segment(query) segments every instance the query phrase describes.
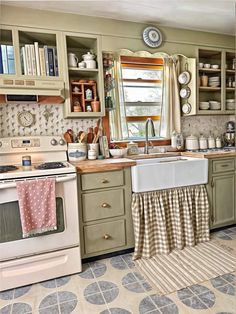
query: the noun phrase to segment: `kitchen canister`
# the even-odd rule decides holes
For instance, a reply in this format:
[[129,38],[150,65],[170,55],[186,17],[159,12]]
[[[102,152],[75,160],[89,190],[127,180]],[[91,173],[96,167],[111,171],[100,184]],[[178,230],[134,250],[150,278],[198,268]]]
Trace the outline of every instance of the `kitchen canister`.
[[69,161],[75,161],[73,162],[85,160],[87,155],[87,145],[84,143],[68,143],[68,155]]
[[211,149],[215,148],[215,139],[211,134],[208,138],[208,148]]
[[218,137],[220,136],[216,137],[216,148],[222,148],[222,142],[220,137]]
[[98,156],[99,154],[99,143],[91,143],[87,144],[88,153],[90,150],[96,151],[95,152],[96,156],[95,160]]
[[207,138],[202,135],[201,135],[199,139],[199,146],[200,150],[205,150],[209,147],[208,146]]
[[194,151],[199,149],[199,142],[197,137],[193,135],[191,135],[187,137],[186,138],[185,146],[186,150]]

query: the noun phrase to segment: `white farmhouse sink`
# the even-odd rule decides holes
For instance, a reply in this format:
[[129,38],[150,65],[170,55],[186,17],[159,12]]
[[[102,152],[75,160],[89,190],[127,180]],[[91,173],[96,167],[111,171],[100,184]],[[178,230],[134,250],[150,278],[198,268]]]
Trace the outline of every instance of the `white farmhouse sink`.
[[162,158],[140,159],[136,160],[137,165],[131,167],[132,181],[132,192],[141,192],[158,190],[172,188],[176,187],[193,185],[202,184],[206,184],[208,180],[208,159],[187,157],[181,156],[183,157],[166,157]]

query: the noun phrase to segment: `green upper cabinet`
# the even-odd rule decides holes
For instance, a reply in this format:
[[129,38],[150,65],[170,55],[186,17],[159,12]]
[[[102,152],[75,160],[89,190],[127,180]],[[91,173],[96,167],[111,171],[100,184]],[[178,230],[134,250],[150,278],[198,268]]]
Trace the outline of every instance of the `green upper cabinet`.
[[[65,109],[64,112],[66,118],[81,117],[99,117],[104,115],[104,90],[103,77],[102,58],[100,37],[95,35],[75,33],[68,32],[63,34],[64,64],[65,85],[66,89]],[[84,55],[91,59],[89,63],[84,63]]]
[[234,114],[235,110],[234,93],[235,80],[233,67],[234,51],[227,51],[224,49],[208,49],[198,48],[198,65],[197,78],[198,76],[197,84],[198,88],[197,107],[197,114],[202,115],[202,114],[206,115],[213,114],[215,115],[220,114]]

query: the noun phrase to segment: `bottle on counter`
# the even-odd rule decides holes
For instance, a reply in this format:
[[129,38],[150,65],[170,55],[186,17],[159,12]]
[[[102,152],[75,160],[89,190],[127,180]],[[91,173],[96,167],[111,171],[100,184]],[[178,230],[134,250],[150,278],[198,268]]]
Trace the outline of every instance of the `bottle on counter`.
[[177,148],[177,135],[175,131],[173,131],[171,138],[171,147],[175,149]]

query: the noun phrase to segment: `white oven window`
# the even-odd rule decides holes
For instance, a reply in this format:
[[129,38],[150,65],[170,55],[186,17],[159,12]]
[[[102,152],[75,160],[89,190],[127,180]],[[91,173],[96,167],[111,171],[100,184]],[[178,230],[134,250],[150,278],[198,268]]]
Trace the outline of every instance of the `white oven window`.
[[[22,234],[22,230],[20,218],[19,208],[18,201],[13,201],[1,204],[0,205],[0,243],[2,243],[19,240],[23,239]],[[62,233],[65,229],[64,215],[63,204],[63,199],[60,197],[56,197],[56,208],[57,226],[57,230],[53,230],[42,234],[31,236],[36,237],[56,233]]]

